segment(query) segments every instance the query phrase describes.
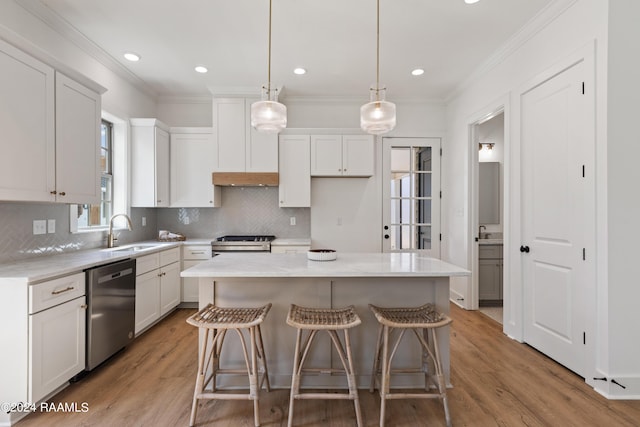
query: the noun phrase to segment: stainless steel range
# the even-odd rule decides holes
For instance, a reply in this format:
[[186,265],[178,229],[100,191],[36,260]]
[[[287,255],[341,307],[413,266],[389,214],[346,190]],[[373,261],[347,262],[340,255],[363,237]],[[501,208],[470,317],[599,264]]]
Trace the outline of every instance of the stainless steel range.
[[228,236],[222,236],[211,242],[212,250],[212,254],[214,257],[217,253],[226,252],[271,252],[271,243],[275,238],[275,236],[269,235],[230,235]]

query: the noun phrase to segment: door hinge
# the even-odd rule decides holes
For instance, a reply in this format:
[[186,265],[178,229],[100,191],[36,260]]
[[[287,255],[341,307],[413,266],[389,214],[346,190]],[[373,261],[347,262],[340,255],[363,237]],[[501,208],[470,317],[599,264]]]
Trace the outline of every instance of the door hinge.
[[440,199],[442,199],[442,191],[440,191],[439,194]]
[[585,260],[586,260],[586,248],[583,248],[582,251],[582,259]]
[[443,154],[443,150],[441,147],[439,151],[440,155],[441,157]]
[[439,240],[442,241],[442,235],[440,232],[439,236]]
[[585,178],[585,165],[582,165],[582,177]]
[[582,82],[582,93],[584,96],[585,92],[585,82]]
[[586,345],[586,332],[583,332],[583,345]]

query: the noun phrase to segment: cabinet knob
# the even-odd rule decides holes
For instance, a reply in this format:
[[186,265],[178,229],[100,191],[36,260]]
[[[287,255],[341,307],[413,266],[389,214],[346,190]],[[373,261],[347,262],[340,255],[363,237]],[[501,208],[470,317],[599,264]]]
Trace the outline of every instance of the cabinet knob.
[[51,191],[50,190],[50,194],[55,195],[57,194],[57,191],[55,190]]
[[530,250],[529,246],[521,246],[520,248],[520,252],[525,253],[529,253],[530,251]]
[[387,234],[385,234],[384,237],[385,239],[389,239],[391,237]]
[[83,304],[79,307],[82,309],[87,309],[88,307],[88,305],[87,304]]
[[59,195],[64,196],[66,195],[66,192],[60,192]]
[[161,203],[163,201],[161,200],[157,200],[157,203]]

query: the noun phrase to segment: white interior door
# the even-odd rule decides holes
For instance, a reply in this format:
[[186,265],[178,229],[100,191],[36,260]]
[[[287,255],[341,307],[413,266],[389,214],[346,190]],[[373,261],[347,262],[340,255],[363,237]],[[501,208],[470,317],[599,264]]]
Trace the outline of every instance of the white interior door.
[[383,232],[382,247],[384,252],[397,251],[423,251],[430,256],[440,258],[440,138],[383,138]]
[[591,190],[584,173],[585,167],[591,171],[590,154],[593,150],[593,120],[588,114],[588,99],[583,93],[583,85],[586,69],[584,62],[580,61],[521,95],[522,191],[522,265],[524,296],[524,341],[584,377],[586,362],[586,348],[584,342],[586,327],[586,293],[591,287],[588,282],[594,279],[590,267],[594,262],[585,260],[585,248],[589,240],[589,229],[595,210],[589,203]]

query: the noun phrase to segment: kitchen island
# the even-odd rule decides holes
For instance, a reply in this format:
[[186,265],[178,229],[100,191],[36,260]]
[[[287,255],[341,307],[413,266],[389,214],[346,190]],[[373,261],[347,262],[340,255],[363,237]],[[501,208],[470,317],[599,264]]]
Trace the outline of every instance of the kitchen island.
[[[354,305],[363,323],[351,331],[352,349],[359,388],[368,388],[374,355],[378,324],[367,305],[416,307],[428,302],[434,303],[439,311],[449,313],[449,277],[469,275],[467,270],[442,261],[415,253],[339,253],[335,261],[310,261],[305,254],[237,253],[225,253],[181,272],[182,277],[194,277],[199,279],[199,304],[201,308],[212,302],[217,305],[231,307],[254,307],[271,302],[273,306],[262,327],[271,382],[274,387],[289,387],[292,368],[295,337],[295,330],[287,325],[285,320],[291,302],[303,306],[336,308]],[[340,362],[332,352],[329,337],[322,333],[315,340],[313,353],[308,359],[307,366],[338,366]],[[394,361],[399,367],[420,366],[422,353],[414,338],[403,340]],[[236,338],[226,340],[222,355],[224,363],[239,367],[244,364]],[[345,385],[344,378],[320,375],[306,379],[304,385],[308,387],[331,387]],[[440,330],[438,339],[442,347],[441,356],[448,384],[449,380],[449,327]],[[413,387],[422,385],[422,376],[414,374],[395,376],[392,386]],[[246,378],[230,379],[228,384],[241,386],[246,383]]]

